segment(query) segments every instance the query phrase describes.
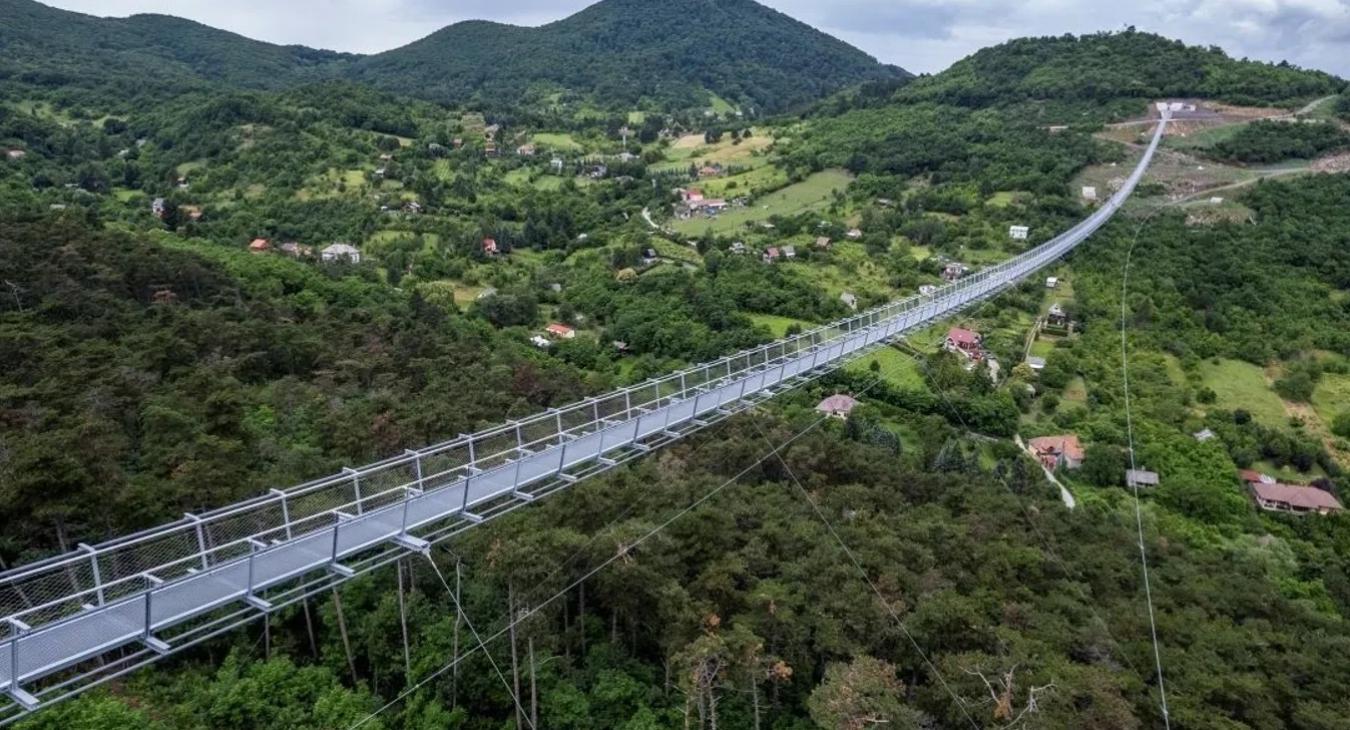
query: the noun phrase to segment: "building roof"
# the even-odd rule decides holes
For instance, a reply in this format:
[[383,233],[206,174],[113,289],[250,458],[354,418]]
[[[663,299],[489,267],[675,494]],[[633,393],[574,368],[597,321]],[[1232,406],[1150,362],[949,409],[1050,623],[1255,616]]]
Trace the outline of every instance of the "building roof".
[[952,327],[948,333],[947,338],[955,344],[977,346],[980,342],[980,334],[967,329]]
[[334,243],[322,249],[322,253],[333,254],[343,254],[347,255],[359,253],[359,249],[350,244],[344,243]]
[[250,250],[260,251],[270,249],[270,244],[268,240],[264,238],[256,238],[249,245]]
[[1204,442],[1214,439],[1217,435],[1211,429],[1207,428],[1194,433],[1193,436],[1197,441]]
[[856,407],[860,402],[848,395],[841,394],[835,394],[824,399],[817,405],[816,410],[823,413],[847,415]]
[[831,240],[829,237],[825,237],[821,236],[823,237],[818,237],[815,241],[815,245],[822,248],[827,247],[831,244]]
[[1157,486],[1160,482],[1160,476],[1155,472],[1146,470],[1132,469],[1126,470],[1126,480],[1128,485],[1151,486]]
[[1315,487],[1294,486],[1279,484],[1257,483],[1250,484],[1253,491],[1262,501],[1286,504],[1293,508],[1309,510],[1327,510],[1338,511],[1342,509],[1340,502],[1331,494]]
[[545,328],[548,333],[559,335],[568,335],[574,333],[574,328],[560,323],[551,323]]
[[1026,359],[1027,364],[1033,369],[1043,369],[1046,364],[1045,358],[1037,356],[1028,356]]
[[482,242],[482,248],[485,252],[494,253],[498,251],[498,245],[494,238],[484,238]]
[[1077,436],[1073,434],[1064,434],[1034,438],[1030,440],[1029,445],[1036,452],[1049,452],[1058,454],[1062,453],[1067,457],[1074,460],[1082,460],[1084,456],[1084,450]]

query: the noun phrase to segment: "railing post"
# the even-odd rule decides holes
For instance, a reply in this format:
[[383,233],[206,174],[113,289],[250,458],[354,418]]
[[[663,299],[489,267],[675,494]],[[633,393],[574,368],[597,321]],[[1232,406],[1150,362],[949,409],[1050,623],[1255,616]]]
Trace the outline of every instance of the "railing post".
[[413,457],[416,477],[417,489],[424,490],[424,480],[423,469],[420,452],[412,450],[405,450],[405,455]]
[[256,555],[259,549],[266,546],[255,539],[249,538],[250,550],[248,564],[248,571],[247,590],[246,595],[250,598],[254,596],[255,573],[254,563]]
[[290,517],[288,503],[288,493],[277,489],[271,489],[270,494],[279,497],[282,510],[283,520],[286,537],[289,540],[293,538],[293,526]]
[[145,591],[144,612],[143,639],[149,642],[153,638],[152,613],[152,599],[154,588],[163,583],[161,579],[149,573],[144,573],[143,576],[147,583],[147,587]]
[[351,474],[352,478],[355,500],[356,512],[359,516],[363,512],[361,486],[360,483],[360,472],[349,467],[343,467],[343,474]]
[[13,635],[10,641],[11,646],[10,669],[10,682],[7,690],[13,696],[19,696],[20,677],[19,673],[18,654],[19,639],[29,628],[26,624],[10,616],[7,621],[10,625]]
[[205,541],[203,524],[201,519],[192,513],[184,513],[184,517],[193,522],[198,543],[201,567],[204,570],[209,567],[209,560]]
[[77,548],[89,553],[92,575],[94,583],[98,606],[103,606],[105,602],[104,592],[101,577],[101,572],[99,567],[97,550],[88,544],[83,543],[79,543]]

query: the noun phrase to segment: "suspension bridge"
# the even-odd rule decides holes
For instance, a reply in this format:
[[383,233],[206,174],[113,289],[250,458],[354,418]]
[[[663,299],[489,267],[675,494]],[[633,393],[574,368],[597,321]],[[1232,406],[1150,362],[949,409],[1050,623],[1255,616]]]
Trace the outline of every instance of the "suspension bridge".
[[337,474],[201,514],[187,514],[174,523],[111,540],[0,573],[0,694],[0,725],[231,630],[267,614],[414,553],[425,553],[433,544],[673,442],[842,365],[909,332],[998,294],[1065,255],[1108,221],[1128,199],[1151,162],[1171,115],[1160,106],[1161,119],[1139,163],[1117,192],[1085,220],[1037,248],[922,296],[896,301],[797,335],[622,389]]

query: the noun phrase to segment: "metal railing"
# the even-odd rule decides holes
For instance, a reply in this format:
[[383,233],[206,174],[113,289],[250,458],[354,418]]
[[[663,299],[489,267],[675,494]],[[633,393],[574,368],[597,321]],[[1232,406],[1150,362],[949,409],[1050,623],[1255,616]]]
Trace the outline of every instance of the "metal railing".
[[993,295],[1062,256],[1107,221],[1126,200],[1148,167],[1166,125],[1166,114],[1142,160],[1118,192],[1097,211],[1065,233],[1028,252],[922,296],[893,302],[821,327],[632,386],[340,473],[139,532],[0,573],[0,687],[23,712],[37,703],[22,687],[116,648],[138,643],[159,654],[173,650],[156,633],[186,624],[222,607],[240,604],[265,612],[301,593],[285,594],[281,601],[264,596],[317,570],[338,582],[356,573],[343,562],[378,547],[420,550],[427,540],[412,535],[453,517],[474,524],[491,515],[505,500],[520,504],[580,479],[577,470],[614,465],[614,454],[631,454],[698,428],[709,413],[725,413],[784,384],[832,368],[907,331]]

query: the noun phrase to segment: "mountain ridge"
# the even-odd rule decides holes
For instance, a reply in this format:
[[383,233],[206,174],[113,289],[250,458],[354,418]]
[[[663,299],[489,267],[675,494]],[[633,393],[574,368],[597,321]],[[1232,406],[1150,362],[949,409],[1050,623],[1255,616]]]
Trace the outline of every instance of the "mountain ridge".
[[[564,96],[598,106],[630,106],[655,99],[657,105],[708,106],[710,93],[740,104],[779,110],[806,103],[863,80],[910,78],[903,69],[879,63],[873,57],[800,21],[749,0],[675,0],[657,5],[629,0],[602,0],[566,18],[532,28],[478,19],[458,22],[396,49],[365,56],[302,46],[273,44],[170,15],[148,13],[119,18],[104,18],[48,7],[32,0],[0,0],[0,51],[0,76],[49,85],[92,85],[112,80],[121,86],[220,83],[242,88],[275,89],[326,79],[347,79],[441,103],[493,106]],[[693,18],[702,18],[696,33],[677,32]]]

